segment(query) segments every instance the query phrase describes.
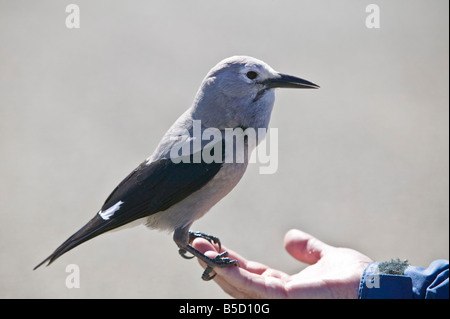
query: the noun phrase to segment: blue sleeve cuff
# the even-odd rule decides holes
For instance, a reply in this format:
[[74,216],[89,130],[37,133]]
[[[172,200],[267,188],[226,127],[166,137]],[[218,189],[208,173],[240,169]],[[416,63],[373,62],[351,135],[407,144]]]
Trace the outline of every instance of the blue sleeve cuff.
[[405,269],[403,275],[395,275],[380,273],[378,267],[380,263],[376,262],[369,264],[364,271],[360,282],[359,291],[359,299],[430,299],[434,298],[445,299],[449,299],[449,262],[445,260],[436,260],[430,264],[428,268],[409,266]]
[[362,276],[359,289],[359,299],[412,299],[412,279],[406,276],[400,275],[378,274],[378,268],[379,262],[374,262],[367,266]]

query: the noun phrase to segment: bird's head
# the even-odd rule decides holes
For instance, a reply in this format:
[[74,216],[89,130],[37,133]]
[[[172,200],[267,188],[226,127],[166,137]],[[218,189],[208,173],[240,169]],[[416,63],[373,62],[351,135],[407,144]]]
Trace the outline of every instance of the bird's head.
[[213,67],[204,79],[194,102],[194,110],[197,114],[198,119],[202,120],[204,125],[220,128],[231,127],[267,127],[274,101],[274,88],[320,88],[316,84],[300,78],[280,73],[276,71],[263,61],[247,56],[234,56],[223,60]]

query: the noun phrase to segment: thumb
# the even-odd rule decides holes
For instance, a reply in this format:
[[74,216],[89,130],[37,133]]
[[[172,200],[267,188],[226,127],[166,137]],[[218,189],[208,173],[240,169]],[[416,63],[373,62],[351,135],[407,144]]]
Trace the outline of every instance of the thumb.
[[286,233],[284,240],[285,248],[291,256],[300,261],[309,264],[314,264],[321,259],[324,254],[332,247],[326,244],[309,234],[296,229],[292,229]]

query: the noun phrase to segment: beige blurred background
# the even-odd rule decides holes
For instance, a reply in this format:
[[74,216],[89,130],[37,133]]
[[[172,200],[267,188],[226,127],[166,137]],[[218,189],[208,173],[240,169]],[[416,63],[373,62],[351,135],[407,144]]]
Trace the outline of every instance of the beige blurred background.
[[[68,29],[65,25],[67,1],[0,1],[0,298],[228,298],[215,283],[200,280],[202,270],[196,261],[181,259],[170,235],[140,227],[97,237],[63,256],[49,268],[31,269],[94,215],[117,184],[146,157],[150,155],[167,128],[190,105],[203,77],[219,60],[232,55],[250,55],[263,60],[279,71],[303,77],[322,86],[320,90],[279,90],[270,126],[279,130],[279,168],[275,175],[259,175],[257,165],[252,165],[236,189],[192,228],[219,236],[224,244],[245,256],[292,274],[305,267],[287,254],[283,247],[283,235],[291,228],[302,229],[333,245],[352,247],[379,261],[397,257],[419,266],[426,266],[434,259],[449,257],[449,83],[448,0],[363,1],[359,0],[281,1],[256,0],[244,1],[124,1],[74,1],[81,9],[81,29]],[[366,6],[373,2],[381,7],[381,29],[366,29]],[[68,289],[65,285],[67,264],[80,266],[80,288]]]

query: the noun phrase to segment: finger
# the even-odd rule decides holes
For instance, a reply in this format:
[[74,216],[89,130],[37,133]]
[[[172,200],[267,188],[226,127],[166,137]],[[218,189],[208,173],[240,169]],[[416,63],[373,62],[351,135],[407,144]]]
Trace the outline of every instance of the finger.
[[[219,271],[219,275],[216,271],[216,275],[213,280],[222,288],[224,292],[237,299],[249,299],[252,297],[249,295],[244,291],[238,287],[229,282],[229,275],[226,271],[224,275],[224,273]],[[233,270],[230,272],[237,271],[238,271],[238,267],[231,267],[227,269]]]
[[[217,250],[217,249],[212,243],[205,239],[201,238],[197,238],[192,242],[192,246],[199,251],[204,254],[205,252],[210,251],[217,253],[215,254],[219,253]],[[224,247],[222,247],[222,252],[224,249]]]
[[294,229],[287,232],[284,240],[285,248],[291,256],[300,261],[310,264],[314,264],[321,259],[324,254],[328,250],[333,247],[326,244],[309,234],[298,230]]
[[[250,298],[248,295],[228,283],[225,277],[218,276],[216,272],[214,280],[226,293],[235,298],[242,299],[246,299]],[[206,240],[201,238],[197,238],[192,242],[193,247],[201,252],[210,258],[214,258],[219,253],[216,249],[211,243]],[[206,263],[198,259],[199,264],[201,265],[204,270],[207,266]],[[246,264],[246,262],[242,257],[238,259],[243,263],[241,264]],[[237,268],[235,267],[229,267],[232,268]]]
[[[262,264],[257,262],[249,261],[237,253],[222,246],[221,252],[228,251],[228,257],[238,261],[240,267],[252,273],[261,274],[266,271],[268,267]],[[192,242],[193,247],[203,253],[210,258],[214,258],[219,253],[216,249],[211,243],[206,240],[202,238],[197,238]]]
[[[229,257],[238,260],[240,267],[235,267],[213,268],[216,274],[214,281],[227,293],[235,298],[284,298],[284,282],[289,276],[282,272],[277,270],[271,269],[264,265],[256,262],[249,261],[233,251],[227,250],[229,253]],[[199,238],[194,240],[193,246],[210,258],[214,258],[218,253],[209,242],[203,239]],[[206,269],[206,264],[199,260],[200,265]]]
[[228,267],[226,268],[219,268],[215,269],[217,274],[215,280],[224,290],[226,292],[236,298],[286,298],[286,294],[285,283],[283,279],[271,275],[270,271],[267,271],[261,274],[252,273],[242,268],[234,267]]

